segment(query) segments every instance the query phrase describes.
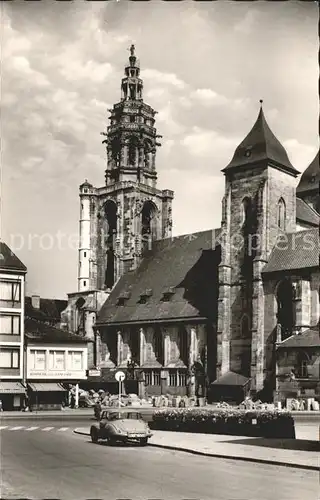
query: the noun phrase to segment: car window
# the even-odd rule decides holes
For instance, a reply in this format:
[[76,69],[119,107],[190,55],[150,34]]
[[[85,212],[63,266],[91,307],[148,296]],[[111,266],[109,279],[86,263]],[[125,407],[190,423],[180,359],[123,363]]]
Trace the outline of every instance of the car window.
[[137,420],[143,419],[142,418],[141,414],[137,413],[129,413],[127,418]]
[[108,420],[113,421],[113,420],[117,420],[121,419],[126,418],[125,414],[117,413],[110,413],[108,417]]

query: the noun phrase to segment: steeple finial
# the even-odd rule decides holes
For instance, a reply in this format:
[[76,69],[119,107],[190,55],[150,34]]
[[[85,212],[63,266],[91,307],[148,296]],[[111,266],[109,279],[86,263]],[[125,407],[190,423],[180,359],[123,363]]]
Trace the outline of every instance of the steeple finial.
[[135,54],[135,46],[136,45],[132,44],[129,50],[130,50],[131,57],[132,56],[136,55]]
[[264,99],[260,99],[259,102],[260,102],[260,106],[262,109],[263,100]]

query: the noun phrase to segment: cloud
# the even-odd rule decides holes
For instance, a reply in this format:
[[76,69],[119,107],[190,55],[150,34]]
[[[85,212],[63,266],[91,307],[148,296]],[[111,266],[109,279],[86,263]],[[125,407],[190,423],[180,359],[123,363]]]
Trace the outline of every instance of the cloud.
[[163,72],[153,69],[143,69],[143,77],[147,80],[152,84],[163,84],[172,86],[180,90],[184,89],[186,87],[186,83],[179,78],[176,74],[172,73],[167,73]]
[[227,137],[223,137],[218,133],[214,131],[210,130],[206,130],[199,127],[194,127],[191,133],[187,135],[181,140],[181,144],[186,148],[191,155],[198,157],[210,157],[219,155],[223,151],[227,151],[234,147],[234,140]]
[[196,91],[192,91],[190,97],[204,105],[217,104],[226,104],[229,100],[224,96],[217,94],[216,92],[209,88],[201,88],[199,89],[194,90]]

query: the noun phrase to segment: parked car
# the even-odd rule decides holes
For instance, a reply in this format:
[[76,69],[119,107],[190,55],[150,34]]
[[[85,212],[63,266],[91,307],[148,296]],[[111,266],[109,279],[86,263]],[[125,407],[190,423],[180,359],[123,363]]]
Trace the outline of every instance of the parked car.
[[148,440],[152,435],[152,434],[148,425],[142,418],[141,414],[137,412],[120,412],[103,410],[99,422],[91,425],[90,432],[91,439],[93,443],[97,443],[101,440],[106,440],[111,444],[118,442],[136,442],[143,446],[147,445]]

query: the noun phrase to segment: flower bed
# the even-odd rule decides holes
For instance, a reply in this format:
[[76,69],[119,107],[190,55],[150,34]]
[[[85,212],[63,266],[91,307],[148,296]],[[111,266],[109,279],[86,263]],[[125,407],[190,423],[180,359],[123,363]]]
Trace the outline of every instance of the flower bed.
[[274,438],[295,438],[294,420],[289,412],[282,411],[227,409],[185,408],[166,408],[154,411],[152,424],[151,425],[153,429],[162,430],[187,432],[198,433],[221,434],[248,436],[256,436]]

